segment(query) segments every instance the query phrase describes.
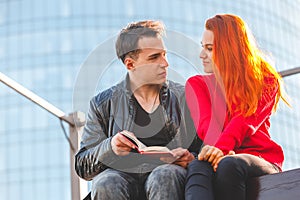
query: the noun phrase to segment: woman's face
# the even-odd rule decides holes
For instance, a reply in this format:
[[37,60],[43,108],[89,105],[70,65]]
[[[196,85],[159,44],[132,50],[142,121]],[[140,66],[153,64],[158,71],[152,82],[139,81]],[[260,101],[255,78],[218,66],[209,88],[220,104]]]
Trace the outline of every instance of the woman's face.
[[208,30],[205,30],[203,33],[201,45],[202,45],[202,49],[200,53],[200,59],[202,59],[202,63],[204,67],[204,72],[209,73],[213,73],[213,59],[212,61],[213,44],[214,36],[212,31]]

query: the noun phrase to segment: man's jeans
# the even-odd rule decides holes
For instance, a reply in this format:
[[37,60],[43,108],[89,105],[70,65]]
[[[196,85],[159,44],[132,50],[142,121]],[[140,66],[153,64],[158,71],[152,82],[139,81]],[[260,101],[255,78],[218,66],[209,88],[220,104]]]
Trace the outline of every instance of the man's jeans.
[[95,177],[93,181],[92,188],[92,199],[103,200],[141,200],[145,199],[156,200],[180,200],[184,199],[184,186],[185,182],[186,170],[179,166],[171,164],[165,164],[155,168],[152,172],[139,174],[137,173],[128,173],[112,169],[107,169]]

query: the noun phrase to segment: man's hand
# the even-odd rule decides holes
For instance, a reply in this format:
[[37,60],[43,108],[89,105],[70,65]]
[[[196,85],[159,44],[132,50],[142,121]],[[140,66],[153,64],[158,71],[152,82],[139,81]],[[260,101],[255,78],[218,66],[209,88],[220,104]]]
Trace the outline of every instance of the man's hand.
[[[122,135],[120,134],[122,133],[118,133],[112,137],[111,144],[113,152],[117,155],[122,156],[128,155],[131,150],[131,149],[135,148],[134,144],[133,144],[126,138]],[[126,132],[128,132],[127,130]],[[131,134],[133,134],[132,132]]]
[[172,150],[171,150],[174,155],[174,158],[163,158],[162,156],[161,160],[168,163],[172,163],[184,167],[182,168],[186,168],[189,163],[193,160],[195,159],[193,154],[191,153],[186,149],[181,148],[177,148]]

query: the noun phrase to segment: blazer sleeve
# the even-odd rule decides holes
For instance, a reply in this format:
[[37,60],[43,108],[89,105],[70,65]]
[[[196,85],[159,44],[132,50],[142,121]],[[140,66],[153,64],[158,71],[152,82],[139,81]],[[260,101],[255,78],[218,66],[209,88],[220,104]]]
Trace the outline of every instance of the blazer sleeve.
[[278,91],[278,85],[274,88],[270,89],[264,89],[262,97],[258,102],[258,106],[256,112],[252,115],[248,117],[244,117],[238,113],[234,114],[231,119],[225,127],[222,133],[215,146],[222,150],[226,155],[229,151],[240,147],[246,137],[250,136],[256,133],[258,129],[263,125],[261,124],[268,122],[267,124],[269,127],[269,118],[272,113],[274,105],[276,100],[276,96]]

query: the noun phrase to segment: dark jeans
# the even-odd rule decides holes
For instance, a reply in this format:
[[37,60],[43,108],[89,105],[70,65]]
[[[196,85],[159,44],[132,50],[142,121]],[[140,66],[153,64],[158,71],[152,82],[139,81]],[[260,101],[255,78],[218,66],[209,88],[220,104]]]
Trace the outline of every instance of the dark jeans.
[[120,171],[113,169],[107,169],[98,175],[93,179],[92,190],[91,195],[92,199],[111,200],[141,200],[145,199],[158,200],[180,200],[184,199],[184,188],[186,173],[186,169],[176,165],[170,164],[165,164],[155,168],[152,172],[148,173],[129,173]]
[[213,170],[209,162],[203,161],[195,160],[188,165],[185,190],[185,199],[188,200],[200,199],[207,200],[246,200],[246,183],[249,177],[255,177],[267,174],[276,173],[280,171],[277,167],[261,158],[248,154],[238,154],[233,156],[228,156],[222,159],[218,166],[216,174]]

